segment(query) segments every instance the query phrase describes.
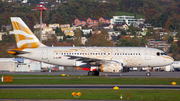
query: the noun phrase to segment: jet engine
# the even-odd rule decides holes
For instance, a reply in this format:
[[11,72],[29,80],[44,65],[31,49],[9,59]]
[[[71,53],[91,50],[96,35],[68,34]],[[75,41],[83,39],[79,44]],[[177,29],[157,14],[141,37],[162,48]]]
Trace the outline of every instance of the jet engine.
[[104,63],[98,66],[91,66],[91,68],[89,70],[88,75],[92,76],[95,75],[93,76],[98,76],[99,75],[99,71],[102,72],[106,72],[117,73],[124,72],[123,69],[123,63],[109,62],[105,62],[107,63]]

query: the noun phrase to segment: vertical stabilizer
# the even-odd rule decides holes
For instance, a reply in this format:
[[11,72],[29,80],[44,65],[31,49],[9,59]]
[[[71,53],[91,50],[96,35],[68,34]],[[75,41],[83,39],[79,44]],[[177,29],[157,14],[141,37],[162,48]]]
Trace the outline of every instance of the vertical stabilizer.
[[35,48],[42,47],[46,46],[42,44],[39,40],[32,32],[20,17],[12,17],[10,18],[12,23],[13,29],[13,34],[15,34],[16,44],[17,42],[17,47],[21,49],[30,48]]

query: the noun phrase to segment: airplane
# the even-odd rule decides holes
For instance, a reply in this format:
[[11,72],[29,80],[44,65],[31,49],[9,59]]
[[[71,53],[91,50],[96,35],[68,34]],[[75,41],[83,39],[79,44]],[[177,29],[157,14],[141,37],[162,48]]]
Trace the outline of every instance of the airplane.
[[180,61],[175,61],[171,64],[174,69],[174,70],[179,71],[180,71]]
[[[10,17],[11,20],[13,28],[13,35],[14,33],[18,49],[9,49],[7,52],[14,55],[21,57],[38,61],[51,64],[70,67],[85,67],[89,70],[88,75],[93,76],[98,76],[100,71],[101,72],[107,72],[116,73],[127,72],[129,67],[156,67],[168,65],[173,63],[174,59],[171,57],[167,55],[161,50],[153,48],[145,47],[72,47],[49,47],[41,43],[39,40],[32,32],[20,17]],[[151,75],[150,72],[147,72],[146,75],[149,76]]]

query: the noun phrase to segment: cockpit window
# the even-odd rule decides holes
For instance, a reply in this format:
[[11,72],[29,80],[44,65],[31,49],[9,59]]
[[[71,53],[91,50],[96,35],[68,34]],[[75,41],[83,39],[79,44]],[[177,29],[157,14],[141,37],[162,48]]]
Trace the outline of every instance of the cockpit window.
[[168,54],[164,53],[157,52],[156,55],[158,56],[162,55],[166,55]]
[[162,53],[164,55],[168,55],[166,53]]
[[155,54],[158,56],[160,56],[160,53],[158,52]]

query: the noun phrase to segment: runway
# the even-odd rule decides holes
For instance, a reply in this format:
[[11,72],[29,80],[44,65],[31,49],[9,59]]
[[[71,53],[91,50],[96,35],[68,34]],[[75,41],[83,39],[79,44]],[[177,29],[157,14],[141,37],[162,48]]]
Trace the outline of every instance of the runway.
[[0,89],[112,89],[116,86],[120,88],[118,89],[161,89],[176,90],[180,90],[180,85],[114,85],[116,84],[110,85],[87,85],[81,84],[79,85],[0,85]]
[[[63,74],[70,75],[86,75],[87,77],[88,71],[76,70],[74,71],[67,71],[51,72],[2,72],[0,73],[1,75],[5,74],[6,75],[59,75]],[[146,74],[146,72],[142,71],[129,71],[131,72],[121,73],[107,73],[101,72],[99,73],[103,76],[118,77],[136,77],[134,78],[139,77],[137,78],[142,77],[147,77]],[[151,72],[151,76],[149,77],[162,78],[180,78],[180,72]]]

